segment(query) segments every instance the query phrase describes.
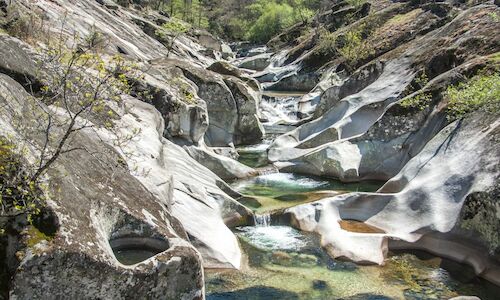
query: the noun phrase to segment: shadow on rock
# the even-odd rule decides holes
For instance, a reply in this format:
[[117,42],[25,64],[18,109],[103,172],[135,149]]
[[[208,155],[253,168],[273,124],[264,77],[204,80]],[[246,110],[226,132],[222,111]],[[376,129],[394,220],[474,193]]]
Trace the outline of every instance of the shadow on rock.
[[207,300],[257,300],[280,299],[286,299],[290,300],[299,299],[298,295],[292,292],[287,291],[274,288],[270,287],[260,286],[256,286],[232,292],[220,293],[214,293],[207,296]]

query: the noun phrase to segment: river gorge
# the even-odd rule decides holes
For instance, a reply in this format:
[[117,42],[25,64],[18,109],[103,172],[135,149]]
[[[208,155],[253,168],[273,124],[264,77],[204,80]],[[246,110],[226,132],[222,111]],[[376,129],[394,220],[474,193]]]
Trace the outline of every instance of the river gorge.
[[[350,299],[453,299],[458,300],[497,299],[500,292],[500,53],[499,1],[353,0],[298,1],[286,0],[157,1],[149,0],[0,0],[0,299],[142,299],[197,300]],[[261,22],[275,22],[276,26],[264,27]],[[256,30],[267,38],[255,39]]]

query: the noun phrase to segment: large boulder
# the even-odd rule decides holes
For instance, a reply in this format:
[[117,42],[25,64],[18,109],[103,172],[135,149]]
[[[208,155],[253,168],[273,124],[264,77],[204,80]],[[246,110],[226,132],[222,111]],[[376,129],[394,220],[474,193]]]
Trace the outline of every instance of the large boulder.
[[260,123],[258,110],[260,94],[258,92],[251,88],[239,79],[234,77],[228,77],[223,80],[230,90],[237,106],[238,118],[236,128],[234,135],[234,141],[236,145],[245,144],[254,144],[260,142],[264,135],[264,130],[262,124]]
[[[289,171],[331,176],[347,181],[356,181],[362,179],[375,179],[386,180],[399,172],[406,162],[418,153],[422,148],[447,122],[444,113],[445,103],[436,105],[443,97],[447,86],[474,74],[481,68],[492,64],[486,55],[495,51],[496,39],[489,36],[489,32],[498,31],[490,18],[482,18],[496,9],[491,5],[473,7],[456,16],[453,21],[421,37],[389,52],[375,61],[366,65],[338,85],[326,90],[323,94],[317,109],[318,118],[276,139],[269,152],[269,160],[284,162],[277,165]],[[399,103],[412,98],[424,97],[431,98],[427,108],[404,107]],[[475,36],[485,36],[481,45],[474,45],[470,40]],[[422,73],[432,80],[422,89]],[[436,54],[436,46],[444,50]],[[467,26],[471,22],[475,22],[476,26]]]
[[[100,155],[84,151],[69,152],[61,156],[47,174],[50,196],[47,209],[53,212],[52,223],[57,228],[51,239],[35,231],[28,233],[27,247],[17,252],[21,267],[14,271],[10,294],[11,299],[59,298],[109,298],[124,299],[132,296],[136,297],[201,299],[204,295],[202,261],[198,251],[187,241],[188,237],[179,221],[172,215],[163,201],[152,194],[119,162],[123,157],[106,144],[92,131],[83,130],[74,136],[71,146],[91,149]],[[30,134],[30,127],[19,126],[20,113],[24,112],[23,122],[38,124],[42,120],[33,120],[39,107],[32,105],[33,101],[22,86],[2,73],[0,83],[0,99],[3,108],[0,112],[0,134],[20,143]],[[151,253],[150,257],[131,265],[117,259],[119,251],[137,249]],[[24,152],[28,159],[37,155],[35,149]]]
[[[397,242],[393,247],[422,249],[455,260],[470,264],[479,275],[497,284],[500,267],[499,260],[484,255],[485,251],[481,244],[491,245],[491,239],[484,239],[489,234],[483,230],[484,236],[464,235],[463,229],[456,232],[455,227],[462,214],[463,204],[467,203],[468,207],[464,212],[469,215],[464,220],[470,220],[485,211],[474,207],[474,202],[469,197],[478,197],[476,193],[483,191],[489,193],[494,189],[498,181],[500,153],[498,149],[499,120],[497,115],[480,111],[467,118],[451,124],[437,134],[418,155],[408,162],[401,172],[389,181],[376,193],[353,193],[326,199],[287,210],[295,226],[305,230],[318,232],[322,237],[322,243],[334,257],[347,257],[356,261],[382,264],[389,246],[388,239],[402,240],[408,242],[403,245]],[[379,229],[379,233],[354,233],[342,227],[341,221],[355,220]],[[490,203],[486,201],[483,205],[498,205],[498,199]],[[473,222],[469,222],[469,229],[478,229]],[[487,222],[498,222],[497,216]],[[487,223],[481,226],[492,226]],[[495,242],[494,249],[499,246]]]
[[[252,212],[237,202],[231,196],[239,195],[230,189],[219,177],[195,160],[181,147],[163,137],[164,125],[162,116],[153,106],[128,96],[125,102],[125,113],[116,124],[120,130],[119,136],[127,136],[134,135],[134,140],[121,147],[117,148],[123,155],[134,176],[143,183],[147,190],[163,202],[168,209],[182,224],[189,236],[189,241],[201,252],[203,259],[203,266],[211,268],[240,268],[241,252],[236,238],[228,227],[250,223]],[[115,145],[115,135],[111,135],[105,131],[101,131],[101,138],[111,145]],[[134,134],[136,128],[142,129],[139,133]],[[126,155],[131,152],[135,155]]]
[[0,72],[6,74],[20,82],[26,89],[30,89],[37,90],[41,85],[37,78],[41,74],[37,74],[40,70],[37,64],[37,56],[35,52],[30,49],[27,45],[16,38],[4,34],[0,34]]
[[51,17],[46,20],[52,29],[60,33],[62,29],[69,29],[62,31],[70,37],[75,33],[81,36],[87,36],[92,30],[96,30],[102,33],[104,38],[109,39],[109,43],[105,43],[106,51],[112,54],[123,53],[131,57],[143,60],[151,59],[168,54],[168,49],[156,40],[147,35],[143,30],[132,21],[135,14],[128,10],[122,9],[115,9],[111,10],[94,0],[85,0],[76,2],[68,1],[53,2],[44,0],[34,3],[23,0],[18,2],[29,10],[34,11],[35,9],[40,11],[45,15]]
[[185,78],[181,69],[174,67],[169,68],[153,67],[149,65],[144,65],[145,74],[143,79],[136,82],[133,87],[133,95],[145,102],[152,104],[161,114],[165,123],[165,129],[164,136],[180,144],[199,144],[202,140],[208,128],[209,120],[206,102],[197,96],[196,90],[192,83]]
[[[339,178],[346,181],[371,180],[387,180],[397,174],[411,158],[418,154],[428,141],[449,122],[446,115],[446,90],[449,85],[457,84],[465,78],[469,78],[481,70],[498,68],[498,63],[494,61],[494,55],[473,59],[438,76],[425,85],[420,91],[411,94],[399,101],[390,105],[383,115],[362,135],[345,140],[329,142],[310,150],[306,150],[296,158],[285,164],[278,164],[283,166],[284,171],[305,173]],[[407,105],[416,97],[422,97],[427,94],[426,103]]]
[[383,114],[388,106],[399,99],[416,74],[410,66],[409,60],[401,59],[387,64],[381,76],[364,90],[343,99],[337,103],[322,117],[305,124],[290,132],[277,138],[271,146],[269,153],[269,159],[273,161],[292,159],[304,153],[309,148],[314,148],[329,142],[353,137],[363,133]]
[[236,77],[219,74],[190,64],[183,61],[170,59],[159,59],[151,62],[154,68],[178,68],[182,70],[183,76],[195,85],[197,95],[206,102],[209,120],[209,125],[205,135],[205,140],[208,145],[213,147],[220,146],[227,146],[250,143],[257,143],[263,138],[263,130],[257,115],[257,107],[259,100],[259,96],[257,92],[242,81]]
[[216,153],[210,149],[203,147],[185,146],[184,148],[189,154],[192,157],[199,163],[207,168],[216,174],[222,179],[227,180],[231,180],[252,177],[250,176],[256,175],[257,171],[233,159]]

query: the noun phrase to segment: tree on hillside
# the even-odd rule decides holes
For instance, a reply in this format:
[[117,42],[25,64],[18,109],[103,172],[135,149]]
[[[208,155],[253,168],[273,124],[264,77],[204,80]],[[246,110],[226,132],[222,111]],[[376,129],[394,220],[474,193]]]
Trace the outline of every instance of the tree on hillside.
[[156,0],[151,3],[154,9],[165,11],[171,16],[182,20],[200,28],[204,28],[221,37],[232,40],[240,40],[249,39],[255,42],[265,42],[275,35],[292,25],[299,22],[307,22],[318,8],[331,6],[333,0]]

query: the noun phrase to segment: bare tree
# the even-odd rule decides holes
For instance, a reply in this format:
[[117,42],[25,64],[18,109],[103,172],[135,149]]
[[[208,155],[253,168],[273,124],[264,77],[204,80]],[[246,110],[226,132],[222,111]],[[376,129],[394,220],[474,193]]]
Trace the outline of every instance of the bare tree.
[[[44,85],[39,89],[32,86],[30,99],[21,99],[25,106],[20,110],[8,104],[0,107],[3,116],[10,115],[17,134],[16,141],[10,141],[8,137],[0,137],[0,160],[5,172],[0,169],[0,217],[10,217],[25,213],[29,215],[37,212],[43,200],[42,177],[62,155],[75,151],[85,151],[94,156],[99,155],[92,149],[88,149],[80,143],[74,143],[75,135],[84,130],[96,130],[103,127],[113,133],[117,116],[113,109],[121,106],[121,96],[130,92],[129,80],[141,76],[136,67],[118,55],[105,57],[102,50],[106,48],[106,41],[100,33],[93,32],[82,39],[76,34],[66,40],[61,32],[56,43],[48,44],[42,54],[39,73],[40,81]],[[36,162],[27,163],[22,155],[15,155],[27,148],[20,144],[25,144],[36,153]],[[120,137],[125,140],[132,137]]]

